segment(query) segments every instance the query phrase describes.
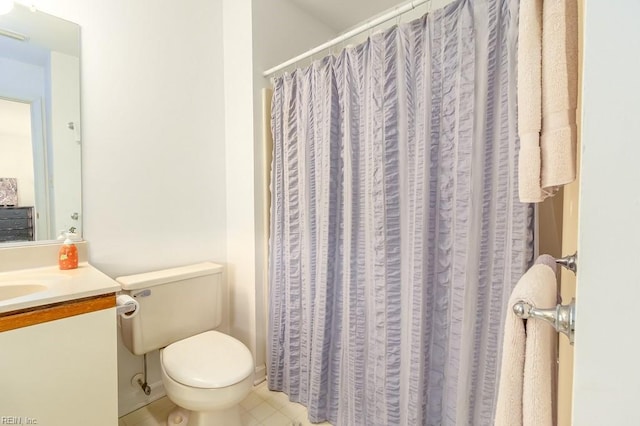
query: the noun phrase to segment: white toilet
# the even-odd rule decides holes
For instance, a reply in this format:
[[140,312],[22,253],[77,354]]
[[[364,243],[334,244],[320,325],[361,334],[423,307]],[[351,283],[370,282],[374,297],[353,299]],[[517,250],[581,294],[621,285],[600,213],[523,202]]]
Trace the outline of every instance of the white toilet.
[[[240,425],[239,404],[248,394],[253,384],[254,361],[248,348],[235,338],[214,330],[222,322],[222,266],[207,262],[199,264],[116,278],[124,292],[137,300],[140,306],[137,315],[121,320],[123,343],[133,354],[140,355],[160,348],[162,382],[168,397],[181,408],[188,411],[188,426]],[[167,424],[182,424],[177,414]]]

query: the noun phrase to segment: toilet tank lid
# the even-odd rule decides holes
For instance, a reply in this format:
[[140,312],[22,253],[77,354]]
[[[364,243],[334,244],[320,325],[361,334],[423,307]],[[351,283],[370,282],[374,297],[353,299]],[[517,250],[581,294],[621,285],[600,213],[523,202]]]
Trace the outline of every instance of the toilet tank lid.
[[121,286],[123,290],[137,290],[176,281],[214,274],[222,272],[223,266],[210,262],[204,262],[196,264],[150,272],[118,277],[116,280]]

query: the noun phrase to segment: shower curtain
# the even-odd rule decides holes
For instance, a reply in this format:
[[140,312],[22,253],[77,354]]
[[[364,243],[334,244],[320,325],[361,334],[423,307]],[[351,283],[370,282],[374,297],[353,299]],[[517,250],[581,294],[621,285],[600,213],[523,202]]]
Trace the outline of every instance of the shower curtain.
[[268,386],[307,406],[310,420],[348,426],[427,425],[493,425],[505,307],[511,290],[532,259],[532,209],[517,199],[516,63],[518,0],[461,0],[420,19],[374,35],[362,44],[275,79],[272,109],[273,152],[269,295]]

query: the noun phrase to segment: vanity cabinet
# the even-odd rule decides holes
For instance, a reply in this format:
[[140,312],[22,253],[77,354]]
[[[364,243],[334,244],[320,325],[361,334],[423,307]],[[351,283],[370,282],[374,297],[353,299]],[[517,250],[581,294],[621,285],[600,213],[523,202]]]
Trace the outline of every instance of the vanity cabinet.
[[34,241],[33,211],[33,207],[22,207],[0,206],[0,242],[15,241]]
[[[11,328],[16,325],[16,320],[21,325],[36,323],[0,332],[0,419],[19,419],[12,424],[25,424],[79,426],[117,426],[117,336],[115,304],[115,294],[50,306],[22,312],[19,318],[12,320],[11,315],[0,316],[0,330]],[[38,323],[37,317],[44,318],[44,322]],[[106,304],[104,298],[110,298]]]

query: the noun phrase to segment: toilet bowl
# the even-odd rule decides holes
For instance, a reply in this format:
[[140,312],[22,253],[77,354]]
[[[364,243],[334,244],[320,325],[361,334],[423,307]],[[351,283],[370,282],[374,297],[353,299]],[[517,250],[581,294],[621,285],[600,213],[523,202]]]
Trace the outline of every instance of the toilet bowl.
[[209,426],[218,425],[233,426],[241,424],[238,405],[248,394],[252,386],[254,366],[250,351],[240,342],[232,337],[216,331],[208,331],[168,345],[160,352],[162,381],[168,398],[180,407],[191,411],[188,422],[188,426]]
[[252,355],[248,348],[235,338],[214,330],[221,325],[223,317],[223,267],[209,262],[116,278],[124,293],[136,299],[139,305],[138,315],[120,319],[122,340],[125,346],[135,355],[142,355],[159,349],[161,358],[161,377],[167,395],[179,408],[171,413],[168,424],[196,426],[240,426],[239,403],[249,394],[253,381],[254,363]]

